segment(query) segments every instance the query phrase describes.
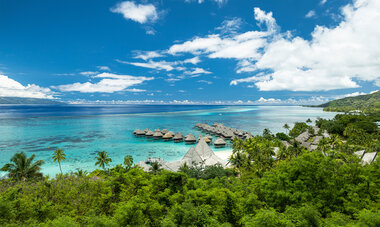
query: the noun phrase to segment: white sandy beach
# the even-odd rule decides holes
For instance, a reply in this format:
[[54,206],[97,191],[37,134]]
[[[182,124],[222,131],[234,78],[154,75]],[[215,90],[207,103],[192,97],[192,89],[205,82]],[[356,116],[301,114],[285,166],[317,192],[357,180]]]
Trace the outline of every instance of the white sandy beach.
[[231,150],[217,151],[214,150],[215,155],[216,155],[223,160],[228,161],[229,157],[231,156],[233,152],[232,153],[232,148]]

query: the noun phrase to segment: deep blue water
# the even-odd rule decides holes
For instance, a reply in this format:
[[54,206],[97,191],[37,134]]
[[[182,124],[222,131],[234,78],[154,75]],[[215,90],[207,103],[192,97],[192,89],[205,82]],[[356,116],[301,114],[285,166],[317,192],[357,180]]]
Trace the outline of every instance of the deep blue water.
[[[43,168],[43,173],[53,175],[59,171],[57,164],[51,160],[53,151],[58,148],[64,149],[68,159],[62,163],[62,167],[65,172],[75,171],[78,167],[89,171],[95,169],[95,158],[98,151],[106,150],[113,160],[112,165],[121,164],[124,156],[128,154],[133,156],[136,163],[149,157],[160,157],[170,161],[181,159],[191,145],[177,144],[170,142],[156,141],[144,138],[137,138],[132,135],[133,130],[149,128],[153,130],[157,128],[161,129],[166,128],[175,132],[193,133],[197,138],[201,133],[192,127],[198,122],[211,124],[215,122],[221,122],[228,126],[252,132],[254,134],[260,134],[264,128],[268,128],[274,133],[285,130],[281,127],[286,123],[292,124],[298,121],[304,121],[309,118],[314,120],[318,117],[332,118],[336,113],[324,112],[319,108],[310,108],[294,106],[194,106],[188,105],[184,106],[174,105],[116,105],[98,106],[82,105],[44,106],[32,105],[28,106],[14,105],[0,105],[0,166],[4,165],[16,152],[25,151],[28,155],[36,154],[37,158],[45,161]],[[220,150],[231,149],[227,147]]]

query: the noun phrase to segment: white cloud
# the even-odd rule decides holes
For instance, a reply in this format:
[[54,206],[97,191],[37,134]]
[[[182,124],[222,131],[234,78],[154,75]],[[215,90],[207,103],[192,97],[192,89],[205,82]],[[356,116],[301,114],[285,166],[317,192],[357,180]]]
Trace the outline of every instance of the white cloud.
[[[218,3],[219,5],[220,6],[225,4],[229,1],[227,0],[211,0],[214,2]],[[197,2],[199,4],[205,3],[203,2],[206,0],[186,0],[184,1],[189,3],[192,2]]]
[[97,66],[98,69],[102,71],[111,71],[111,69],[107,66]]
[[194,76],[192,77],[196,77],[201,75],[202,74],[210,74],[213,72],[210,72],[202,68],[196,68],[191,71],[187,71],[183,74],[192,75]]
[[221,32],[226,34],[231,33],[236,33],[240,28],[243,22],[241,18],[236,17],[231,19],[225,20],[223,21],[221,26],[216,28],[216,30],[220,30]]
[[174,45],[169,48],[168,53],[174,55],[181,53],[190,53],[195,55],[206,54],[210,58],[241,59],[251,59],[256,60],[261,56],[259,50],[267,44],[267,37],[272,35],[277,29],[277,25],[271,13],[266,13],[258,8],[254,8],[255,19],[257,20],[259,25],[265,24],[267,28],[267,31],[250,31],[240,34],[231,35],[229,34],[224,36],[220,34],[213,34],[206,37],[196,37],[189,41],[179,44]]
[[164,56],[157,51],[135,51],[136,55],[133,57],[137,59],[142,59],[146,61],[150,59],[162,57]]
[[131,1],[123,1],[125,2],[118,3],[115,7],[110,10],[115,13],[119,13],[123,15],[125,19],[129,19],[139,23],[142,24],[150,22],[155,22],[158,18],[158,14],[156,8],[153,4],[135,4],[135,2]]
[[24,86],[18,82],[4,75],[0,75],[0,97],[17,97],[30,98],[34,98],[53,99],[54,92],[53,92],[48,88],[44,88],[34,84],[29,84],[26,86]]
[[200,58],[197,56],[196,57],[188,59],[186,59],[182,62],[185,63],[190,63],[195,65],[201,62]]
[[57,73],[53,75],[62,76],[73,76],[77,74],[74,73]]
[[197,82],[201,83],[205,83],[210,85],[214,83],[213,82],[205,80],[198,80]]
[[84,71],[86,72],[80,72],[79,74],[86,76],[89,76],[97,74],[99,72],[88,71]]
[[[157,61],[150,60],[147,62],[130,62],[122,61],[118,60],[119,63],[128,64],[140,67],[149,68],[158,70],[162,70],[171,71],[177,68],[173,67],[176,64],[172,62],[162,61]],[[181,69],[180,67],[179,69]]]
[[[265,46],[264,54],[250,67],[271,72],[266,74],[270,79],[263,81],[253,82],[259,89],[264,91],[277,90],[307,91],[341,89],[346,88],[354,88],[360,86],[353,80],[367,81],[371,81],[375,82],[379,80],[380,70],[380,31],[380,27],[376,24],[380,19],[380,1],[374,0],[356,0],[353,5],[348,5],[343,8],[342,13],[344,19],[339,25],[334,28],[329,28],[321,26],[317,26],[312,34],[312,40],[308,41],[300,37],[288,37],[279,35],[276,39]],[[234,85],[243,82],[236,80],[230,83]]]
[[320,3],[320,5],[324,5],[327,1],[328,0],[321,0]]
[[84,83],[77,83],[57,86],[53,87],[61,91],[66,92],[71,92],[76,91],[74,92],[89,93],[97,93],[95,92],[104,93],[111,93],[119,91],[123,91],[132,86],[141,84],[146,81],[153,80],[153,77],[138,77],[127,75],[120,75],[109,73],[102,73],[93,77],[96,78],[103,78],[99,82],[95,83],[88,82]]
[[312,18],[316,17],[316,12],[314,10],[310,10],[305,16],[307,18]]
[[266,99],[262,97],[258,100],[256,101],[259,103],[267,103],[265,104],[269,103],[273,103],[271,104],[276,103],[280,103],[281,101],[280,99],[276,99],[272,98]]
[[143,89],[139,89],[133,88],[131,89],[126,89],[126,91],[131,92],[139,92],[137,93],[141,92],[145,92],[147,91]]

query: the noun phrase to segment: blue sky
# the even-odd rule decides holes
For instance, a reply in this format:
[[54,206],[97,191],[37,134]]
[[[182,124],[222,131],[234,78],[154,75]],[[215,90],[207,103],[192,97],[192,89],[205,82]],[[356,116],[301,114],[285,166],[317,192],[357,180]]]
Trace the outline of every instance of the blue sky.
[[318,103],[343,96],[368,93],[377,90],[380,83],[380,28],[377,23],[380,19],[380,4],[378,0],[176,0],[113,1],[103,0],[75,1],[71,0],[59,1],[42,0],[36,1],[0,0],[0,96],[51,98],[72,102],[116,101],[127,103],[197,103],[280,104]]

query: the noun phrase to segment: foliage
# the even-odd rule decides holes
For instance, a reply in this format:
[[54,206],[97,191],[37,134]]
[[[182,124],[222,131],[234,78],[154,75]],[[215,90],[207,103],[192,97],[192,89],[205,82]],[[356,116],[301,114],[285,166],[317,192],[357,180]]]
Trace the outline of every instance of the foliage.
[[20,152],[22,153],[17,153],[12,157],[10,161],[14,163],[8,163],[4,165],[1,169],[1,171],[4,171],[9,172],[8,176],[17,180],[24,180],[36,178],[41,178],[42,174],[40,173],[41,167],[44,163],[44,161],[40,160],[33,162],[35,156],[34,154],[28,158],[24,152]]
[[[133,157],[126,156],[123,163],[106,170],[105,167],[112,161],[106,152],[100,152],[97,158],[97,165],[103,169],[89,173],[79,169],[75,173],[65,174],[55,178],[41,177],[39,161],[33,163],[34,156],[27,158],[24,153],[18,153],[10,160],[15,164],[8,164],[1,169],[9,172],[9,178],[0,179],[0,225],[23,226],[199,226],[380,226],[380,159],[364,166],[354,152],[364,148],[371,152],[379,152],[378,133],[367,127],[374,121],[372,117],[359,115],[339,115],[331,120],[318,119],[316,123],[323,130],[338,132],[320,140],[317,150],[313,152],[308,151],[293,139],[289,139],[291,145],[285,146],[280,141],[288,135],[278,133],[275,138],[268,129],[262,135],[245,140],[235,139],[233,143],[233,153],[229,161],[230,168],[224,168],[219,165],[207,166],[203,164],[192,166],[183,165],[177,173],[164,170],[159,162],[152,162],[150,172],[145,172],[137,166],[133,166]],[[297,123],[290,133],[292,137],[312,128],[304,123]]]
[[291,138],[287,135],[284,133],[276,133],[276,138],[280,140],[290,142],[290,140]]
[[106,151],[103,151],[99,152],[97,157],[96,158],[97,162],[94,164],[100,167],[104,170],[105,170],[105,166],[109,165],[110,161],[111,163],[112,161],[111,157],[110,159]]
[[58,162],[61,174],[63,174],[62,171],[61,165],[61,161],[64,161],[66,159],[66,155],[62,149],[57,149],[56,151],[55,149],[53,156],[53,160],[54,162]]
[[304,132],[312,128],[310,127],[312,126],[310,126],[303,122],[296,122],[292,130],[290,130],[289,135],[292,137],[296,137],[303,133]]
[[364,113],[379,117],[380,109],[380,91],[378,91],[371,94],[352,97],[347,97],[342,99],[334,100],[324,104],[323,104],[318,107],[324,107],[324,111],[328,111],[349,112],[358,110]]

